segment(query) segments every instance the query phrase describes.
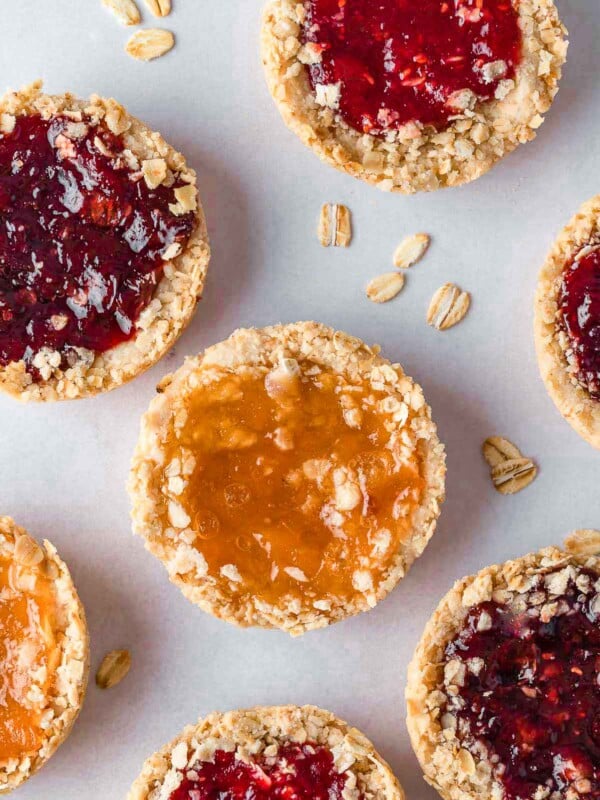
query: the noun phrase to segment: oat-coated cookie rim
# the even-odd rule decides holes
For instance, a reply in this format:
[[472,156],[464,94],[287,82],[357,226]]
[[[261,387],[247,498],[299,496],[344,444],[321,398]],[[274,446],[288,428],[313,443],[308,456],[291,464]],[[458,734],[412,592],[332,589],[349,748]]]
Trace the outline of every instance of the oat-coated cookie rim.
[[564,348],[560,341],[559,330],[557,326],[559,293],[562,276],[565,268],[583,247],[592,244],[600,244],[600,195],[597,195],[583,204],[557,238],[540,273],[535,298],[535,310],[534,333],[539,369],[546,388],[558,410],[576,432],[595,448],[600,450],[600,402],[591,397],[586,388],[579,383],[567,359]]
[[[205,218],[199,198],[197,198],[196,227],[182,252],[165,264],[163,277],[155,291],[152,299],[137,321],[137,332],[134,338],[102,353],[87,352],[70,369],[50,368],[48,377],[34,383],[23,361],[15,361],[0,369],[0,390],[22,401],[51,401],[83,398],[112,390],[133,379],[156,363],[176,341],[191,320],[202,292],[210,255]],[[93,120],[104,122],[112,132],[122,136],[126,147],[140,160],[163,158],[174,171],[185,173],[192,184],[196,185],[196,175],[187,165],[183,156],[168,144],[162,136],[131,115],[115,100],[92,95],[89,100],[79,99],[70,94],[52,96],[43,94],[41,80],[14,92],[9,92],[0,99],[0,119],[5,115],[17,116],[38,113],[47,118],[62,113],[86,111]]]
[[441,600],[427,624],[408,668],[406,692],[407,712],[407,726],[411,743],[427,782],[436,789],[445,800],[485,800],[504,797],[504,787],[493,777],[491,764],[488,760],[462,748],[459,738],[449,739],[443,735],[439,711],[445,646],[460,632],[470,608],[490,598],[493,592],[500,590],[520,591],[509,587],[522,578],[571,565],[589,569],[600,574],[600,558],[584,553],[566,552],[556,547],[549,547],[500,564],[492,565],[458,581]]
[[[258,329],[241,329],[195,358],[189,358],[173,376],[169,376],[160,384],[161,394],[153,400],[142,420],[140,437],[134,454],[129,483],[134,531],[143,536],[146,548],[163,562],[171,579],[189,600],[219,618],[242,627],[253,626],[282,629],[294,635],[325,626],[371,608],[388,594],[404,576],[413,562],[424,550],[434,531],[444,497],[445,454],[420,387],[404,373],[399,365],[393,365],[359,340],[318,323],[306,322]],[[158,511],[163,496],[154,474],[162,458],[160,441],[165,432],[182,383],[193,373],[210,377],[209,369],[218,366],[233,370],[250,365],[276,365],[282,357],[305,358],[344,374],[360,375],[361,379],[380,376],[387,391],[406,395],[414,406],[413,427],[421,460],[425,486],[422,499],[413,514],[411,536],[394,555],[384,577],[373,591],[373,601],[368,603],[365,595],[358,595],[349,602],[341,602],[326,611],[312,607],[299,610],[270,606],[254,598],[240,605],[233,603],[214,581],[186,579],[177,572],[185,553],[165,536]]]
[[388,764],[383,760],[370,741],[362,733],[331,713],[315,706],[279,706],[260,706],[250,709],[210,714],[195,725],[188,726],[178,736],[147,760],[127,796],[127,800],[168,800],[169,795],[179,784],[183,770],[192,766],[198,760],[209,760],[220,742],[246,755],[259,752],[272,743],[310,741],[334,748],[339,759],[351,764],[347,770],[356,776],[358,788],[368,790],[370,800],[405,800],[404,791]]
[[[0,767],[0,795],[9,792],[21,785],[44,766],[58,748],[68,737],[82,707],[88,681],[90,661],[89,650],[89,636],[84,608],[80,600],[67,567],[58,554],[55,547],[45,539],[42,548],[46,563],[55,567],[56,577],[52,577],[58,610],[60,615],[57,621],[57,630],[61,635],[59,641],[60,663],[56,670],[55,680],[46,697],[48,708],[55,707],[56,712],[47,729],[37,756],[11,760]],[[10,517],[0,517],[0,534],[2,538],[2,548],[8,555],[14,552],[16,542],[22,537],[31,538],[25,529],[19,527]]]
[[269,0],[264,10],[261,37],[261,52],[268,88],[287,126],[327,164],[387,191],[408,194],[461,185],[482,176],[498,161],[522,143],[532,140],[556,94],[567,49],[566,31],[560,20],[553,0],[518,0],[524,49],[522,62],[517,72],[516,85],[504,98],[477,105],[442,131],[409,131],[398,141],[387,143],[371,135],[358,133],[336,117],[329,109],[320,108],[315,102],[304,64],[299,58],[300,47],[299,36],[303,4],[297,0]]

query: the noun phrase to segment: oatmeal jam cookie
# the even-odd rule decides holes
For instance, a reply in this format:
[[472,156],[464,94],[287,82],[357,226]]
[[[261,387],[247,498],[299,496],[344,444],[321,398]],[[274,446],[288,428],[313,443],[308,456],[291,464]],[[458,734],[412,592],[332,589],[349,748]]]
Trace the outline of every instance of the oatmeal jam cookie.
[[583,438],[600,450],[600,194],[585,203],[561,233],[553,247],[540,274],[535,302],[535,339],[540,371],[548,392],[562,415]]
[[184,730],[181,735],[146,761],[141,774],[132,787],[127,800],[205,800],[218,796],[224,799],[245,796],[263,800],[291,797],[301,800],[404,800],[404,793],[389,767],[364,735],[330,713],[314,706],[276,706],[213,714]]
[[206,227],[196,188],[196,177],[181,155],[113,100],[93,96],[86,102],[70,95],[50,96],[41,93],[40,82],[0,98],[0,389],[21,399],[42,401],[77,398],[113,389],[154,364],[176,340],[191,318],[202,290],[209,257]]
[[83,703],[89,668],[89,643],[84,611],[67,568],[52,545],[46,540],[42,547],[8,517],[0,517],[0,664],[3,681],[2,702],[0,706],[0,793],[8,792],[20,785],[42,767],[68,735]]
[[164,563],[171,578],[191,601],[216,616],[242,626],[278,627],[296,635],[371,608],[397,584],[432,536],[444,495],[445,455],[420,387],[395,366],[358,340],[312,321],[257,330],[239,330],[166,378],[143,420],[129,483],[135,531],[145,537],[146,547]]
[[597,682],[600,659],[600,561],[596,556],[569,554],[553,547],[486,569],[457,583],[443,599],[427,625],[408,672],[407,700],[409,734],[427,780],[447,800],[574,800],[600,796],[600,689]]
[[262,32],[262,57],[269,89],[287,125],[324,161],[383,190],[408,194],[462,184],[479,177],[520,144],[533,139],[556,93],[567,49],[566,33],[552,0],[513,0],[512,6],[499,0],[453,0],[449,3],[427,0],[401,7],[393,0],[378,1],[375,13],[369,0],[336,3],[331,0],[269,0],[264,13]]

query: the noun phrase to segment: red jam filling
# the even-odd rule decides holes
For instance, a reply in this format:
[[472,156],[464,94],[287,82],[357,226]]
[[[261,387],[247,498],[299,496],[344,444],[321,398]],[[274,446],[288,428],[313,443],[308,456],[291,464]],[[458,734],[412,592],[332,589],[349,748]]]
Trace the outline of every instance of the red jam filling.
[[12,134],[0,135],[0,365],[23,359],[34,378],[38,377],[32,362],[42,347],[60,352],[64,369],[76,360],[76,347],[101,353],[135,336],[137,318],[150,301],[163,273],[163,253],[173,243],[186,244],[195,224],[194,213],[175,216],[168,208],[175,200],[173,192],[182,182],[150,190],[140,172],[129,168],[123,155],[123,141],[102,125],[77,125],[79,139],[72,134],[73,121],[61,116],[47,121],[36,115],[18,117]]
[[411,121],[442,128],[463,108],[455,93],[468,89],[482,101],[493,98],[500,80],[514,78],[521,54],[522,39],[515,4],[509,0],[306,0],[307,13],[302,41],[316,44],[323,60],[308,67],[312,86],[338,84],[340,89],[338,112],[348,125],[358,131],[379,135],[395,130]]
[[236,758],[234,753],[222,751],[215,752],[214,762],[201,762],[192,771],[196,777],[187,777],[170,796],[169,800],[342,800],[342,792],[347,782],[347,774],[336,771],[330,750],[322,746],[307,743],[302,745],[288,744],[280,747],[276,756],[272,757],[261,756],[249,764]]
[[[504,787],[507,800],[532,800],[539,785],[550,790],[544,797],[564,796],[567,788],[572,787],[568,796],[583,796],[595,800],[600,797],[600,687],[598,681],[600,666],[600,618],[591,599],[596,596],[581,593],[571,578],[565,593],[559,600],[559,613],[546,623],[530,609],[519,616],[504,606],[489,601],[471,609],[461,634],[447,647],[446,656],[464,661],[475,658],[484,660],[477,675],[467,666],[464,686],[460,690],[460,708],[451,712],[458,718],[459,736],[466,745],[470,739],[482,741],[490,753],[499,759],[497,775]],[[489,629],[477,630],[484,612],[492,618]],[[581,574],[588,575],[593,588],[597,576],[582,569]]]
[[562,323],[566,331],[573,349],[580,382],[596,400],[600,400],[600,246],[574,262],[564,273],[559,299],[559,309]]

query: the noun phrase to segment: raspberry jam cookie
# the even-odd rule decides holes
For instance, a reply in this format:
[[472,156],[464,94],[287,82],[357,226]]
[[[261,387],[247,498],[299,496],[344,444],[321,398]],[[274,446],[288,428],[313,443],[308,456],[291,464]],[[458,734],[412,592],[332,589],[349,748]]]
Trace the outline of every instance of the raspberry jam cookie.
[[2,676],[2,691],[0,695],[0,793],[8,792],[20,785],[45,764],[68,735],[82,705],[87,681],[89,657],[88,638],[84,612],[67,568],[49,542],[39,545],[8,517],[0,517],[0,672]]
[[254,330],[241,330],[193,359],[164,381],[144,418],[129,481],[135,531],[144,536],[147,548],[164,562],[170,577],[189,599],[216,616],[242,626],[278,627],[296,635],[371,608],[395,586],[432,536],[444,493],[445,457],[421,389],[396,366],[356,339],[313,322]]
[[113,389],[153,365],[174,342],[190,320],[201,292],[209,257],[206,228],[195,185],[196,178],[179,153],[115,102],[94,96],[87,102],[69,95],[49,96],[42,94],[40,83],[0,98],[0,389],[24,400],[72,399]]
[[562,415],[583,438],[600,450],[600,194],[583,205],[580,210],[561,233],[552,249],[540,274],[535,304],[535,335],[538,360],[543,380],[550,395]]
[[256,800],[404,800],[404,793],[389,767],[364,735],[330,713],[314,706],[280,706],[211,714],[196,725],[187,727],[180,736],[149,759],[128,795],[128,800],[236,800],[241,797]]
[[600,559],[594,556],[568,554],[553,547],[485,570],[459,581],[441,602],[427,626],[409,669],[407,693],[409,733],[427,780],[448,800],[569,800],[600,797],[600,688],[597,680],[600,661]]
[[270,0],[265,10],[262,35],[262,56],[270,91],[287,125],[326,162],[383,190],[409,194],[462,184],[480,177],[519,144],[533,139],[556,93],[567,49],[566,34],[552,0],[420,0],[416,2],[357,0]]

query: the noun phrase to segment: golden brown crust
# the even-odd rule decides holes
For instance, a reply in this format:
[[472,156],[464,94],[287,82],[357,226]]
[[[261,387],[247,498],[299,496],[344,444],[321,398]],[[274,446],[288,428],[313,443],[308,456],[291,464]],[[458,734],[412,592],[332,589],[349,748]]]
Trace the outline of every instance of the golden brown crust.
[[[239,330],[227,340],[210,348],[198,357],[188,359],[181,369],[161,383],[162,394],[155,398],[143,419],[140,438],[134,456],[129,484],[134,530],[145,538],[146,547],[164,563],[171,579],[191,601],[210,613],[235,624],[282,628],[293,634],[299,634],[371,608],[390,592],[425,548],[434,531],[441,504],[444,498],[445,454],[420,387],[404,374],[400,366],[391,364],[357,339],[313,322],[259,329]],[[230,596],[221,590],[217,581],[206,575],[205,564],[198,564],[198,552],[185,541],[182,535],[166,535],[160,513],[164,501],[161,478],[164,467],[164,441],[187,381],[192,375],[194,386],[213,379],[216,367],[233,371],[250,366],[275,366],[283,358],[308,360],[354,380],[364,380],[405,404],[410,419],[395,423],[398,430],[406,430],[420,462],[424,487],[420,502],[413,513],[410,535],[390,559],[390,565],[377,585],[355,595],[351,601],[341,599],[322,608],[291,602],[281,607],[273,607],[253,597],[244,602],[232,602]]]
[[262,31],[262,57],[269,89],[287,126],[326,163],[387,191],[409,194],[459,185],[477,179],[520,144],[533,139],[557,91],[567,48],[566,33],[552,0],[519,0],[518,7],[524,43],[523,58],[515,81],[501,81],[496,100],[477,104],[452,122],[446,130],[440,132],[411,123],[389,141],[354,131],[330,109],[316,103],[305,69],[306,58],[299,39],[305,6],[297,0],[269,0],[264,13]]
[[536,348],[540,371],[548,392],[561,414],[578,433],[595,448],[600,449],[600,402],[592,398],[586,388],[577,380],[575,367],[569,356],[569,344],[566,335],[557,325],[559,292],[564,269],[583,248],[589,245],[600,245],[600,194],[584,204],[559,235],[540,273],[535,301],[535,320],[534,324]]
[[[134,378],[158,361],[175,342],[190,321],[202,292],[210,255],[205,219],[199,200],[196,207],[197,225],[184,250],[165,263],[164,274],[151,301],[138,320],[136,338],[100,354],[80,348],[78,361],[66,371],[53,365],[56,361],[51,350],[42,351],[35,359],[43,380],[34,383],[22,360],[0,368],[0,389],[23,401],[48,401],[80,398],[111,390]],[[188,184],[196,185],[196,175],[186,164],[184,157],[167,144],[161,136],[133,117],[114,100],[93,96],[88,100],[80,100],[69,94],[50,96],[42,93],[40,81],[15,92],[7,93],[0,101],[0,128],[15,116],[38,113],[47,118],[59,114],[76,116],[83,110],[95,124],[102,120],[114,134],[120,134],[136,162],[164,158],[169,169],[182,175]]]
[[274,749],[280,744],[311,742],[331,748],[336,768],[341,772],[348,771],[349,777],[344,793],[345,800],[355,800],[361,792],[365,800],[404,800],[404,792],[387,764],[364,735],[330,713],[314,706],[291,706],[259,707],[247,710],[211,714],[193,726],[189,726],[175,739],[147,760],[140,775],[131,788],[127,800],[166,800],[179,785],[186,771],[201,761],[211,761],[216,750],[236,751],[242,758],[262,754],[266,748]]
[[447,800],[500,800],[504,795],[503,787],[496,779],[487,753],[480,748],[468,750],[458,736],[450,714],[441,712],[446,708],[448,687],[460,679],[453,676],[445,652],[446,645],[460,632],[470,608],[488,600],[509,604],[524,600],[527,593],[543,587],[552,602],[564,592],[564,582],[572,568],[584,567],[600,574],[600,559],[594,556],[569,554],[553,547],[498,565],[493,565],[457,582],[440,603],[428,623],[409,667],[406,692],[407,708],[407,724],[412,744],[427,781]]
[[[42,564],[46,575],[52,578],[57,606],[55,637],[59,651],[59,661],[50,690],[45,693],[43,712],[47,725],[41,746],[36,756],[5,761],[0,764],[0,793],[12,791],[40,769],[67,738],[83,704],[89,672],[89,638],[84,610],[75,588],[68,569],[51,543],[45,539],[42,549],[45,558]],[[30,538],[26,531],[18,526],[8,517],[0,517],[0,556],[13,558],[16,542],[23,537]]]

